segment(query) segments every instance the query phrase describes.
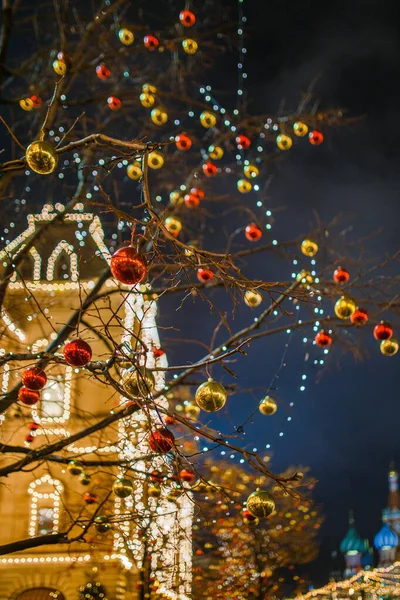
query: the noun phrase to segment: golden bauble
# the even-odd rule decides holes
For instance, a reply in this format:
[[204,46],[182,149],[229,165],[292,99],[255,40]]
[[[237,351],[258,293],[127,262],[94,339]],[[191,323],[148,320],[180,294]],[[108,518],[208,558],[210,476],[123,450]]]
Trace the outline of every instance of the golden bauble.
[[198,387],[195,394],[195,400],[198,406],[203,410],[207,412],[216,412],[222,409],[226,402],[227,397],[227,393],[224,387],[219,383],[210,379]]
[[146,92],[142,92],[140,95],[140,101],[143,106],[147,108],[154,106],[155,102],[155,96],[151,94]]
[[275,414],[277,410],[277,404],[275,400],[269,396],[267,396],[259,402],[259,410],[263,415],[267,415],[267,416]]
[[247,178],[254,178],[258,176],[259,175],[259,171],[258,167],[252,164],[247,164],[249,165],[245,165],[244,169],[244,173]]
[[100,515],[99,515],[95,517],[94,522],[96,529],[99,533],[104,533],[108,532],[111,528],[111,525],[108,518],[104,516]]
[[168,119],[168,114],[161,108],[155,108],[150,112],[152,122],[157,125],[160,126],[166,123]]
[[386,356],[391,356],[395,355],[398,351],[399,349],[399,345],[398,341],[394,338],[390,338],[392,339],[383,340],[380,345],[380,349],[382,353]]
[[218,160],[222,158],[224,154],[224,150],[219,146],[214,145],[210,145],[208,149],[208,154],[210,158],[214,160]]
[[170,216],[165,219],[164,224],[168,232],[175,237],[179,234],[182,228],[182,224],[180,220],[174,217]]
[[182,204],[184,201],[184,196],[183,196],[181,191],[179,190],[175,190],[169,194],[170,203],[174,206],[178,204]]
[[61,76],[65,75],[67,71],[67,65],[64,60],[57,59],[53,61],[53,68],[54,72],[60,76]]
[[155,483],[152,483],[148,485],[148,495],[149,497],[158,498],[161,496],[161,488],[159,484]]
[[58,156],[54,147],[49,143],[43,140],[36,140],[29,145],[26,151],[26,160],[28,167],[38,174],[46,175],[52,173],[58,165]]
[[163,154],[157,151],[153,151],[149,153],[148,160],[148,166],[152,169],[156,170],[161,168],[164,164],[164,158]]
[[298,121],[293,124],[293,128],[294,134],[298,136],[299,137],[304,137],[308,132],[308,127],[305,123]]
[[260,305],[262,301],[262,296],[258,291],[254,290],[247,290],[244,295],[244,301],[246,305],[252,308],[254,308]]
[[215,126],[216,122],[216,117],[212,112],[208,111],[203,111],[200,116],[200,122],[203,127],[207,128],[211,128]]
[[246,507],[249,512],[255,517],[261,518],[270,516],[274,512],[275,508],[275,502],[273,498],[269,492],[262,490],[256,489],[248,498],[246,503]]
[[316,255],[318,251],[318,245],[314,240],[307,238],[302,241],[301,246],[301,251],[304,255],[308,257],[312,257]]
[[129,479],[125,478],[119,478],[114,482],[113,487],[113,492],[120,498],[126,498],[132,495],[133,491],[133,484]]
[[252,188],[252,184],[248,181],[245,179],[239,179],[237,182],[237,188],[240,193],[246,193],[250,192]]
[[293,143],[291,138],[285,134],[281,134],[277,136],[276,141],[277,145],[280,150],[288,150],[292,147],[292,143]]
[[185,53],[189,54],[193,54],[197,52],[198,48],[198,43],[194,40],[190,38],[187,38],[182,41],[182,46]]
[[19,102],[20,107],[24,110],[27,111],[31,111],[34,107],[32,100],[28,97],[24,98],[22,98]]
[[199,407],[197,405],[190,404],[186,405],[185,405],[184,409],[185,413],[186,416],[196,421],[199,416],[201,411]]
[[67,469],[71,475],[78,476],[82,474],[83,472],[83,466],[77,461],[72,460],[67,464]]
[[79,480],[81,484],[85,486],[90,485],[91,481],[90,475],[84,472],[82,472],[79,476]]
[[149,94],[154,95],[157,93],[157,89],[154,85],[147,83],[146,83],[142,85],[142,91]]
[[134,35],[132,31],[127,28],[121,28],[118,32],[118,37],[122,44],[127,45],[131,45],[134,41]]
[[142,367],[138,369],[136,367],[132,367],[124,372],[121,379],[121,385],[126,393],[131,396],[142,397],[148,397],[153,391],[155,387],[155,380],[152,370]]
[[135,162],[127,166],[127,174],[129,178],[133,180],[137,180],[141,178],[143,173],[141,167],[140,163],[135,161]]
[[295,280],[300,282],[304,285],[309,285],[313,283],[314,279],[310,272],[305,270],[303,270],[298,273]]
[[350,298],[343,296],[338,299],[334,306],[334,310],[337,317],[343,320],[350,318],[355,311],[357,307],[355,302]]

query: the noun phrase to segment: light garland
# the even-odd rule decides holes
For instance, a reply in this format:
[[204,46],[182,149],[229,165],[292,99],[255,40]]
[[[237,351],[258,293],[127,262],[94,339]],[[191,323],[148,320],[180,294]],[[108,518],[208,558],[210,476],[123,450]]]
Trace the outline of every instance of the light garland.
[[78,267],[78,259],[73,246],[64,240],[63,240],[58,243],[56,247],[52,252],[49,258],[48,262],[46,275],[48,281],[54,281],[54,272],[56,263],[61,253],[61,252],[65,251],[70,259],[70,263],[71,281],[77,281],[79,276]]
[[[43,504],[42,508],[49,508],[53,510],[52,521],[52,529],[53,533],[57,533],[59,525],[60,505],[60,500],[63,490],[63,486],[59,480],[50,478],[52,477],[48,474],[47,474],[31,483],[28,488],[28,493],[32,495],[30,506],[29,535],[32,537],[37,536],[39,508],[39,504]],[[45,485],[53,487],[53,491],[49,493],[45,493],[37,491],[37,488]],[[45,503],[41,503],[44,499]],[[49,502],[52,506],[48,506]]]
[[[46,390],[52,389],[51,388],[54,383],[60,384],[60,381],[48,381],[42,392],[42,399],[40,405],[40,415],[36,406],[32,406],[32,417],[35,422],[40,423],[64,423],[70,419],[70,409],[71,389],[73,370],[71,366],[67,366],[65,369],[65,374],[62,381],[62,401],[63,405],[62,409],[63,411],[61,416],[57,416],[45,415],[44,408],[46,400]],[[43,429],[36,431],[36,433],[44,433]]]

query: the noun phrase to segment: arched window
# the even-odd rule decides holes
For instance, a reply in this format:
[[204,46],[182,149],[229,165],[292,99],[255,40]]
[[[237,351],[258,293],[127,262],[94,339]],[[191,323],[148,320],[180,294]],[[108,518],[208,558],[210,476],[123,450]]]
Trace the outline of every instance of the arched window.
[[46,276],[48,281],[70,279],[73,281],[78,281],[78,259],[73,246],[64,240],[62,240],[57,245],[49,257]]
[[39,403],[32,408],[32,416],[35,422],[42,423],[63,423],[69,419],[70,415],[70,406],[71,386],[73,370],[70,366],[66,367],[58,365],[53,368],[46,384],[41,393],[41,398]]
[[53,479],[47,474],[31,483],[27,491],[31,495],[30,510],[29,534],[32,538],[38,535],[45,535],[57,532],[59,527],[60,507],[60,498],[63,490],[63,486],[59,480]]
[[15,600],[65,600],[64,595],[59,591],[53,588],[34,588],[25,590],[16,596]]

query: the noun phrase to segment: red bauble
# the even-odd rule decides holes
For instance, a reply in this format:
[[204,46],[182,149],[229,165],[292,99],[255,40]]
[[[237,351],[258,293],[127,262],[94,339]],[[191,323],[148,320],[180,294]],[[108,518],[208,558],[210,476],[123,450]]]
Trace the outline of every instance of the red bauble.
[[41,97],[40,97],[36,95],[32,95],[30,98],[30,99],[32,102],[34,108],[39,108],[41,105],[43,101],[42,101]]
[[63,353],[65,359],[68,364],[72,366],[79,367],[86,365],[91,360],[92,354],[92,350],[89,344],[82,339],[76,338],[65,345]]
[[110,265],[110,269],[113,276],[121,283],[129,285],[135,285],[143,281],[147,273],[147,266],[144,257],[137,253],[133,247],[127,246],[116,251],[111,258]]
[[204,174],[208,177],[212,177],[216,175],[218,171],[218,170],[217,166],[213,163],[208,161],[202,165],[202,169]]
[[214,276],[213,272],[211,270],[207,269],[199,268],[197,272],[197,277],[201,283],[206,283],[212,280]]
[[111,70],[104,64],[102,63],[96,66],[96,73],[99,78],[103,80],[107,79],[111,74]]
[[237,145],[238,149],[242,150],[243,149],[247,149],[250,147],[251,143],[251,141],[247,136],[243,135],[238,135],[235,140]]
[[25,437],[25,441],[28,443],[32,443],[34,440],[35,439],[33,435],[31,434],[27,434]]
[[191,483],[195,480],[195,474],[192,472],[186,469],[182,469],[179,474],[181,480],[186,482]]
[[343,284],[348,282],[350,278],[350,276],[349,272],[345,269],[341,267],[338,267],[334,272],[333,278],[336,283]]
[[22,402],[22,403],[26,405],[31,406],[37,403],[40,399],[40,395],[38,391],[31,390],[26,387],[21,387],[18,392],[18,400]]
[[158,358],[164,355],[166,353],[160,348],[156,348],[152,351],[154,358]]
[[191,188],[190,193],[191,194],[198,197],[200,199],[198,200],[202,200],[204,198],[204,194],[205,195],[203,190],[199,188],[194,188]]
[[253,521],[258,517],[253,516],[247,509],[244,509],[243,512],[243,518],[248,521]]
[[153,51],[157,49],[159,45],[159,40],[154,36],[150,35],[146,35],[144,38],[144,43],[145,47],[151,51]]
[[245,231],[245,235],[248,240],[253,242],[258,240],[261,239],[262,235],[262,230],[255,223],[251,223],[246,227]]
[[366,323],[368,320],[368,314],[366,310],[358,307],[350,317],[350,321],[354,324],[358,325],[362,325]]
[[156,470],[153,470],[150,476],[151,481],[156,482],[161,482],[163,479],[163,474]]
[[96,495],[90,492],[86,492],[83,497],[84,502],[89,505],[92,504],[96,503],[97,499]]
[[122,101],[118,98],[114,96],[110,96],[107,100],[108,105],[111,110],[118,110],[120,109],[122,105]]
[[381,341],[386,340],[392,338],[393,334],[393,330],[391,326],[387,323],[383,321],[382,321],[377,325],[375,326],[374,331],[373,333],[376,340]]
[[184,9],[180,12],[179,17],[180,21],[184,27],[192,27],[194,24],[196,20],[194,13],[189,10]]
[[186,151],[190,149],[192,145],[192,141],[191,141],[190,137],[185,134],[180,134],[175,137],[175,141],[176,145],[179,150]]
[[185,205],[189,208],[196,208],[198,207],[200,203],[200,199],[196,195],[192,194],[185,194],[184,199]]
[[28,429],[31,431],[35,431],[39,429],[39,424],[34,422],[33,422],[28,425]]
[[315,339],[317,346],[321,347],[325,347],[330,346],[332,342],[332,338],[329,334],[322,330],[316,334]]
[[309,133],[309,140],[312,145],[320,145],[323,141],[324,137],[322,133],[321,132],[317,130],[313,130],[313,131]]
[[174,425],[176,423],[174,418],[168,415],[167,415],[164,420],[165,424],[168,425]]
[[175,440],[174,436],[168,429],[164,428],[159,428],[154,431],[148,436],[148,442],[149,446],[152,451],[160,454],[164,454],[170,451],[174,446]]
[[42,389],[46,385],[47,377],[44,371],[38,367],[34,367],[29,369],[28,369],[23,373],[22,378],[22,382],[25,387],[31,390],[38,391]]

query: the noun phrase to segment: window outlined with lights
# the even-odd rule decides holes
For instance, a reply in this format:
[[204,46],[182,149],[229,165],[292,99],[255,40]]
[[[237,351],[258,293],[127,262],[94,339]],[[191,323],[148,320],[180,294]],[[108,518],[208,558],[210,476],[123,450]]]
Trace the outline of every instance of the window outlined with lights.
[[[47,266],[46,277],[48,281],[70,279],[74,282],[78,280],[79,275],[78,268],[78,258],[73,246],[64,240],[61,240],[54,249],[49,258]],[[62,273],[62,269],[65,269],[65,273]],[[68,272],[68,265],[69,267],[69,275]]]
[[59,529],[60,513],[60,503],[63,490],[63,486],[59,480],[53,478],[48,474],[45,475],[31,483],[28,488],[28,493],[30,497],[29,537],[34,537],[38,535],[44,535],[57,533]]
[[[51,374],[44,388],[42,389],[40,402],[36,405],[32,407],[32,416],[34,421],[41,424],[49,423],[58,424],[64,423],[70,419],[71,386],[73,371],[72,367],[58,366],[57,373]],[[35,433],[40,435],[40,429]]]

